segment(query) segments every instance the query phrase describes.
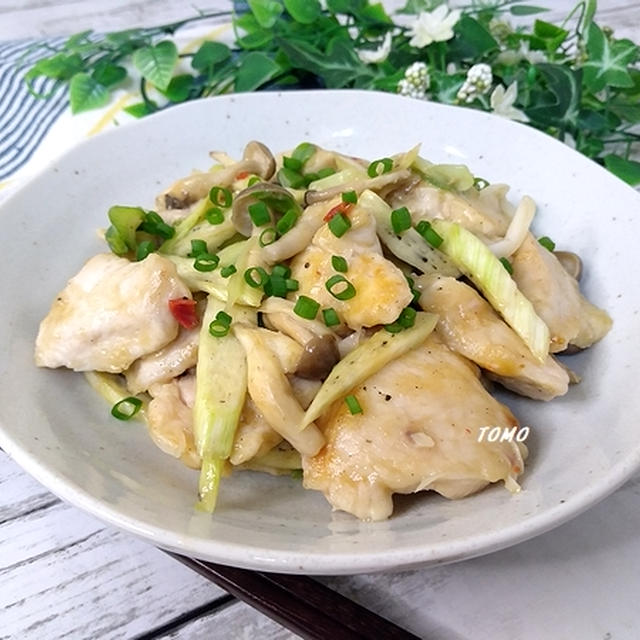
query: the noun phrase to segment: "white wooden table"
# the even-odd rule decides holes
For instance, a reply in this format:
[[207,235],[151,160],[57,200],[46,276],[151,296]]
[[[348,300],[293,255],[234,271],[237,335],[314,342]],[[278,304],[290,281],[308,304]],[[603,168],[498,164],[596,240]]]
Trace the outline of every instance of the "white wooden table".
[[[280,639],[294,636],[151,546],[111,528],[55,498],[0,451],[0,639],[49,640],[56,638],[89,638]],[[552,532],[506,550],[458,564],[394,574],[323,578],[330,586],[422,637],[442,639],[573,639],[616,640],[640,636],[640,475],[588,512]],[[191,6],[169,0],[139,0],[126,3],[113,0],[48,0],[30,1],[0,0],[0,40],[75,32],[85,28],[107,30],[142,24],[156,24],[183,17]],[[599,21],[615,28],[617,33],[640,41],[640,2],[633,0],[600,0]],[[537,0],[534,4],[553,7],[553,15],[563,14],[573,0]]]

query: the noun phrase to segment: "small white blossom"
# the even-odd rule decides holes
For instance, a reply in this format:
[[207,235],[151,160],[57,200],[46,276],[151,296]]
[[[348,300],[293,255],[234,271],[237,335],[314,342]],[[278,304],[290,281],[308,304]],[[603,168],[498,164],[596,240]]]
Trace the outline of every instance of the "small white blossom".
[[381,45],[376,50],[366,49],[361,49],[357,51],[357,55],[362,62],[366,64],[373,64],[383,62],[388,56],[391,50],[391,43],[392,41],[391,32],[387,32]]
[[459,10],[449,10],[446,5],[441,5],[432,11],[421,12],[409,27],[408,35],[411,36],[410,45],[418,48],[422,48],[427,46],[433,42],[447,41],[453,37],[453,27],[459,20],[461,13]]
[[492,113],[514,120],[522,122],[528,122],[528,118],[524,112],[513,106],[517,98],[518,93],[517,82],[513,82],[506,90],[504,86],[500,84],[495,88],[490,97],[490,104],[492,109]]
[[493,80],[492,72],[490,66],[484,63],[480,63],[472,66],[468,71],[465,81],[456,96],[459,101],[470,103],[477,97],[486,93],[491,87]]
[[513,31],[513,30],[509,22],[496,18],[492,18],[489,23],[489,30],[492,36],[499,41],[504,41]]
[[430,83],[430,78],[426,64],[422,62],[415,62],[406,69],[403,79],[399,81],[397,91],[402,95],[420,99],[424,98],[429,87]]
[[515,65],[522,60],[526,60],[531,64],[535,64],[545,62],[547,61],[546,55],[541,50],[530,50],[529,43],[525,42],[518,50],[508,49],[499,53],[496,59],[497,63],[508,65],[508,66]]

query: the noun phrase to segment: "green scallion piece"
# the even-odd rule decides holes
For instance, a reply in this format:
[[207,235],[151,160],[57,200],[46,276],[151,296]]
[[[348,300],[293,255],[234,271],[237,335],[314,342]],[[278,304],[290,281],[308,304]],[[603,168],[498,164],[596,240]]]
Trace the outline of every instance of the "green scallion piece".
[[353,298],[356,294],[356,290],[352,283],[347,280],[343,275],[338,274],[331,277],[326,281],[325,286],[332,296],[339,300],[344,301]]
[[261,232],[258,239],[260,247],[264,247],[269,245],[276,241],[278,237],[278,233],[274,227],[268,227]]
[[230,324],[228,324],[223,321],[217,320],[217,318],[210,323],[208,329],[211,336],[218,338],[224,337],[229,334],[230,328]]
[[200,254],[196,257],[193,265],[194,269],[200,272],[208,272],[212,271],[216,269],[219,263],[219,256],[205,252]]
[[283,166],[288,169],[290,169],[296,172],[300,172],[303,167],[303,163],[300,159],[293,157],[283,156]]
[[298,172],[283,166],[278,172],[277,177],[278,181],[282,186],[294,189],[297,189],[305,186],[305,178]]
[[215,225],[221,224],[224,220],[224,212],[220,208],[216,207],[211,207],[213,208],[208,209],[205,214],[205,218],[210,224]]
[[160,215],[153,211],[149,211],[144,214],[144,219],[139,229],[148,233],[159,236],[164,239],[171,239],[175,234],[175,229],[171,226],[164,222]]
[[297,222],[299,215],[295,209],[291,209],[285,213],[276,224],[276,228],[279,235],[283,235],[293,228]]
[[398,318],[397,321],[404,329],[409,328],[414,325],[417,314],[417,310],[411,307],[407,307],[403,309]]
[[191,242],[191,251],[187,256],[190,257],[197,258],[199,255],[208,253],[207,245],[205,241],[200,239],[192,239]]
[[509,260],[505,257],[501,257],[503,258],[500,258],[500,261],[506,270],[510,275],[513,274],[513,269],[512,265]]
[[291,269],[287,266],[283,264],[276,264],[272,269],[272,275],[277,276],[284,278],[288,278],[291,274]]
[[484,189],[489,186],[489,182],[483,178],[479,177],[475,177],[474,180],[473,187],[477,189],[479,191]]
[[334,270],[345,274],[348,270],[348,264],[345,258],[337,255],[333,255],[331,259],[331,263]]
[[552,240],[547,236],[543,236],[538,239],[539,244],[541,245],[545,248],[552,252],[554,251],[556,246],[554,241]]
[[390,333],[392,333],[392,334],[401,332],[404,328],[398,321],[392,322],[394,323],[384,325],[385,330]]
[[363,410],[357,399],[354,395],[350,394],[350,395],[346,396],[344,400],[349,410],[352,415],[363,413]]
[[293,311],[299,316],[305,319],[312,320],[316,318],[320,305],[318,302],[309,297],[300,294],[295,304]]
[[232,263],[221,268],[221,269],[220,273],[223,278],[231,277],[230,276],[237,272],[237,268]]
[[232,203],[232,195],[230,190],[226,188],[218,186],[211,187],[209,194],[209,198],[213,204],[224,208],[228,208]]
[[285,278],[285,284],[287,291],[297,291],[299,287],[299,283],[297,280],[289,278]]
[[386,157],[371,162],[367,169],[367,173],[369,177],[373,178],[385,173],[388,173],[393,167],[393,159]]
[[232,321],[232,317],[227,313],[225,311],[221,310],[216,315],[215,320],[221,323],[221,324],[225,324],[228,326],[230,325]]
[[261,178],[258,176],[253,176],[249,178],[247,185],[249,187],[260,182],[261,182]]
[[335,309],[331,308],[327,308],[322,311],[324,322],[327,327],[335,326],[341,323],[340,319]]
[[330,167],[326,167],[321,169],[316,174],[318,179],[322,179],[336,173],[336,170]]
[[264,291],[267,296],[272,296],[276,297],[285,298],[288,292],[286,285],[286,280],[281,276],[272,274],[267,281],[264,286]]
[[351,226],[351,222],[347,216],[341,212],[340,212],[332,216],[328,223],[329,228],[333,234],[337,237],[341,237],[348,231]]
[[250,287],[255,288],[263,287],[268,280],[269,276],[265,270],[261,267],[249,267],[244,273],[244,280]]
[[111,410],[111,415],[119,420],[125,421],[129,420],[139,412],[142,407],[142,401],[138,398],[131,396],[121,400],[114,405]]
[[391,225],[395,234],[399,234],[411,228],[412,222],[411,216],[409,211],[405,206],[391,211]]
[[136,261],[141,261],[145,259],[148,255],[154,251],[155,247],[152,241],[146,240],[141,242],[136,249]]
[[416,227],[416,229],[423,239],[436,249],[443,243],[443,238],[434,230],[429,222],[425,220],[421,220]]
[[341,196],[341,200],[345,203],[356,204],[358,200],[358,196],[356,192],[357,191],[352,190],[351,191],[343,192]]
[[271,217],[268,208],[264,202],[257,202],[248,206],[248,212],[251,219],[254,225],[258,227],[267,224],[271,221]]
[[299,161],[303,165],[313,156],[316,150],[316,146],[312,144],[307,142],[303,142],[298,145],[294,150],[291,157]]

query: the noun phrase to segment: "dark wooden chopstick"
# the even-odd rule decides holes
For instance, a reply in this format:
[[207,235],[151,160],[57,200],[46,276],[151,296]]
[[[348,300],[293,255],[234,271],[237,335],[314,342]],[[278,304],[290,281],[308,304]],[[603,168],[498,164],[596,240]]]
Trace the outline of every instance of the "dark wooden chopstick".
[[416,636],[307,576],[259,572],[221,565],[168,552],[171,556],[288,629],[308,640],[350,640],[378,638],[393,640],[420,640]]

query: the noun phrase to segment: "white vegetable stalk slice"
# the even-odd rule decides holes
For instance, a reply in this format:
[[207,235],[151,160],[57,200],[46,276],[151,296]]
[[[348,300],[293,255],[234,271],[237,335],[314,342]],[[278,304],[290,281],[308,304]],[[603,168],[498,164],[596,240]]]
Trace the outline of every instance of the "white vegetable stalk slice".
[[[104,372],[92,371],[87,371],[84,374],[90,386],[112,406],[124,399],[132,395],[127,389],[118,376]],[[142,396],[136,396],[144,403],[132,418],[146,422],[146,409],[148,402],[148,397]]]
[[326,190],[368,178],[367,177],[366,169],[358,167],[350,167],[339,171],[324,178],[311,182],[308,187],[311,190],[322,191]]
[[373,215],[376,221],[376,231],[380,240],[395,256],[424,273],[436,273],[457,278],[461,273],[456,267],[442,252],[425,242],[424,238],[413,228],[408,229],[399,235],[394,232],[390,220],[391,208],[381,197],[369,190],[364,190],[359,198],[358,204]]
[[505,235],[503,239],[490,244],[489,247],[494,254],[498,258],[511,256],[518,250],[525,238],[535,215],[536,207],[535,203],[530,197],[525,195],[520,202],[515,212]]
[[419,172],[427,181],[439,188],[448,190],[465,191],[473,187],[475,179],[466,165],[458,164],[434,164],[418,156],[412,164],[412,168]]
[[361,343],[334,367],[307,410],[300,424],[301,430],[319,417],[333,402],[347,395],[349,391],[363,382],[385,366],[386,364],[422,344],[434,329],[438,319],[437,315],[424,312],[418,312],[413,326],[398,333],[389,333],[383,328]]
[[531,302],[522,294],[502,263],[480,239],[456,223],[434,219],[431,223],[433,229],[444,239],[440,249],[449,256],[463,273],[468,276],[481,291],[492,306],[522,339],[539,362],[543,363],[548,356],[550,339],[549,329],[542,319],[537,315]]
[[[231,453],[236,430],[245,399],[247,384],[247,369],[245,353],[242,346],[231,332],[223,337],[214,337],[209,332],[209,326],[219,312],[224,310],[224,304],[209,295],[200,332],[194,410],[194,438],[197,451],[202,459],[199,487],[200,499],[199,507],[208,512],[213,512],[217,498],[220,479],[227,459]],[[233,320],[255,321],[256,312],[234,307],[231,311]]]
[[239,303],[247,304],[254,307],[260,306],[264,291],[262,287],[253,288],[246,281],[244,275],[247,269],[251,267],[267,267],[266,261],[263,258],[262,251],[259,245],[259,240],[257,236],[252,236],[244,245],[244,247],[236,262],[236,267],[237,271],[229,277],[227,288],[227,297],[228,305]]

